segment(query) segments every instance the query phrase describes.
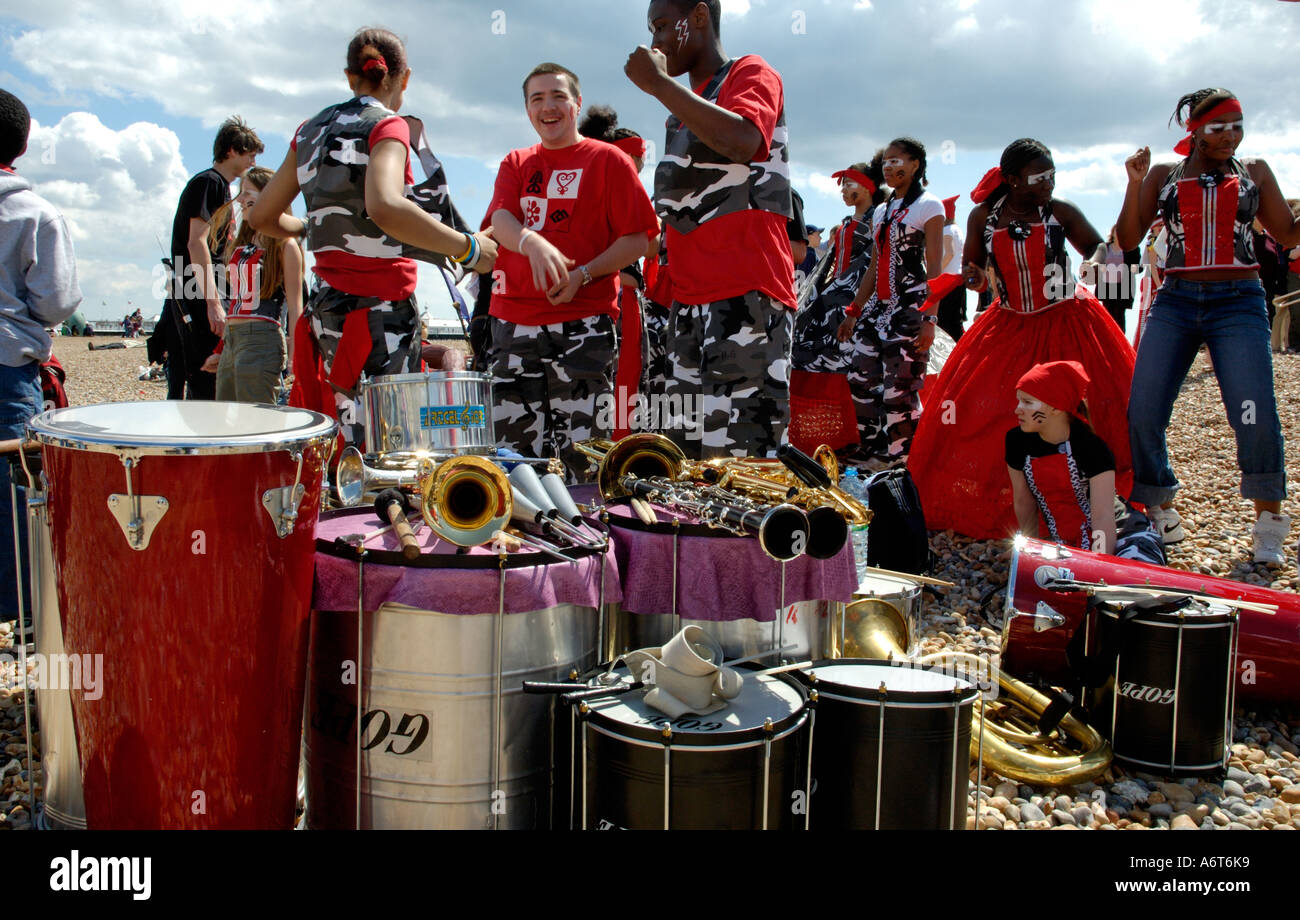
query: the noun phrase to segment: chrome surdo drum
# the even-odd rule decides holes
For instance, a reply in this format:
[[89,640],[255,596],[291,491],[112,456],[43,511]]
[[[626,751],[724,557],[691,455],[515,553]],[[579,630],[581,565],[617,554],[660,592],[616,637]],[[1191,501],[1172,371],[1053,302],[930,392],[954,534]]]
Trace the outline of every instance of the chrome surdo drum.
[[1231,737],[1238,636],[1238,614],[1234,608],[1187,598],[1165,599],[1170,602],[1147,609],[1100,604],[1090,615],[1087,643],[1092,650],[1089,662],[1098,661],[1106,679],[1095,692],[1089,706],[1090,717],[1102,733],[1110,738],[1116,761],[1138,769],[1180,776],[1213,774],[1225,769]]
[[[807,695],[788,675],[761,675],[745,673],[743,690],[721,710],[704,716],[686,715],[673,720],[644,703],[642,690],[591,701],[575,709],[576,729],[569,740],[572,771],[574,826],[584,829],[789,829],[805,827],[809,710]],[[621,682],[631,681],[625,668],[613,671]]]
[[830,658],[855,658],[872,657],[871,645],[875,622],[874,614],[879,611],[892,612],[906,624],[908,641],[907,656],[915,655],[919,648],[920,622],[924,596],[920,585],[904,578],[881,574],[859,575],[859,588],[854,594],[854,603],[836,606],[833,614]]
[[904,662],[844,659],[818,662],[797,675],[817,698],[811,762],[813,794],[809,819],[811,829],[960,829],[965,828],[973,709],[979,690],[966,680],[937,671],[919,668]]
[[361,380],[357,403],[361,408],[366,438],[365,451],[366,455],[385,455],[424,451],[488,454],[495,450],[495,438],[491,422],[492,392],[490,375],[465,371],[380,376]]

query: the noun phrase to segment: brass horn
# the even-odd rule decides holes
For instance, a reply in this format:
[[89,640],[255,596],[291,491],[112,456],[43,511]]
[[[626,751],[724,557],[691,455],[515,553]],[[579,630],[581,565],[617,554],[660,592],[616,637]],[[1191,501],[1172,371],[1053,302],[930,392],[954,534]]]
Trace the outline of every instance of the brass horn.
[[421,507],[423,518],[435,534],[459,546],[476,546],[490,541],[494,533],[506,527],[512,516],[512,489],[509,481],[500,467],[485,458],[473,455],[465,455],[445,460],[421,478]]
[[405,467],[372,467],[367,465],[363,456],[356,447],[348,446],[341,454],[335,469],[335,484],[342,507],[352,507],[361,504],[366,493],[376,493],[389,487],[413,493],[420,491],[420,477],[432,469],[432,461],[422,461],[418,464]]
[[[1054,730],[1045,735],[1039,732],[1036,724],[1052,701],[1045,695],[979,657],[963,653],[941,652],[915,659],[917,665],[945,663],[964,664],[998,682],[1001,693],[996,701],[977,700],[975,711],[976,727],[971,739],[971,760],[980,755],[979,722],[983,722],[983,762],[997,773],[1020,782],[1053,787],[1081,784],[1093,780],[1107,769],[1113,757],[1110,745],[1095,729],[1068,713]],[[873,597],[848,604],[844,616],[857,622],[851,635],[846,634],[842,655],[878,659],[909,660],[906,651],[910,643],[910,630],[904,617],[888,603]]]

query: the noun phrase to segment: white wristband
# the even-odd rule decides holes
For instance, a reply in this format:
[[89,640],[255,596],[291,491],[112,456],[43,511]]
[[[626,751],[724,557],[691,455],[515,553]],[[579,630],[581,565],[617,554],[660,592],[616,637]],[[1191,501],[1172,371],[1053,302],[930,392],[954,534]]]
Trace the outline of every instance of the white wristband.
[[536,232],[528,228],[523,228],[519,237],[518,246],[520,253],[523,254],[523,250],[524,244],[529,235]]

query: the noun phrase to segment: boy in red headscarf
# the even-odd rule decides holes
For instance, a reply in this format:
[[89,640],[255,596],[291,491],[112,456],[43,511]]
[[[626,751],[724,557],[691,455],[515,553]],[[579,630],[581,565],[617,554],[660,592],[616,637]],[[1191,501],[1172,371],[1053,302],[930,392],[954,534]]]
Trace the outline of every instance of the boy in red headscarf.
[[1164,565],[1163,544],[1145,516],[1116,498],[1114,457],[1109,447],[1090,427],[1085,399],[1090,380],[1079,361],[1056,361],[1035,365],[1018,380],[1016,390],[1018,427],[1007,432],[1005,440],[1006,461],[1012,486],[1014,508],[1020,532],[1074,547]]

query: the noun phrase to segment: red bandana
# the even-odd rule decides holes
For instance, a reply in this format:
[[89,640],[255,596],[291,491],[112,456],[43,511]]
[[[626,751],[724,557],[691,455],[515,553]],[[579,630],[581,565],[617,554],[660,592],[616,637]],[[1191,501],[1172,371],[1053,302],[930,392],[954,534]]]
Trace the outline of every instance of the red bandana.
[[1185,126],[1188,133],[1174,148],[1175,152],[1185,157],[1191,155],[1193,135],[1196,130],[1224,115],[1243,112],[1239,99],[1231,98],[1221,102],[1202,115],[1190,120]]
[[1076,361],[1054,361],[1036,365],[1023,375],[1016,384],[1016,389],[1023,391],[1053,408],[1062,409],[1078,417],[1077,409],[1085,398],[1090,380],[1082,365]]
[[646,143],[643,138],[630,136],[610,142],[616,147],[632,157],[644,159],[646,152]]
[[832,173],[832,178],[839,180],[841,185],[844,177],[852,180],[866,189],[869,195],[874,195],[877,190],[877,185],[868,177],[864,174],[854,169],[846,169]]
[[1004,177],[1000,167],[995,166],[984,175],[976,187],[970,194],[971,200],[977,204],[981,203],[989,197],[1004,181]]
[[951,220],[955,218],[955,206],[957,201],[960,196],[952,196],[943,200],[946,219]]

